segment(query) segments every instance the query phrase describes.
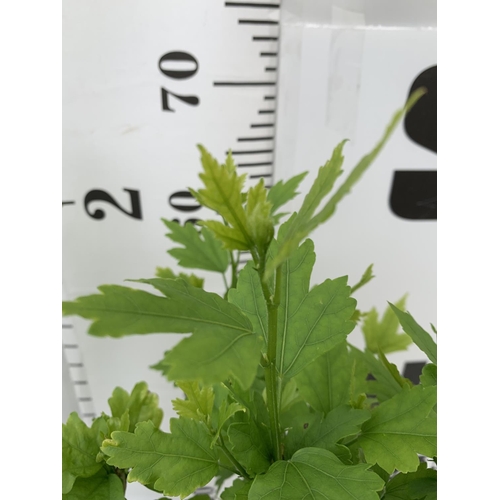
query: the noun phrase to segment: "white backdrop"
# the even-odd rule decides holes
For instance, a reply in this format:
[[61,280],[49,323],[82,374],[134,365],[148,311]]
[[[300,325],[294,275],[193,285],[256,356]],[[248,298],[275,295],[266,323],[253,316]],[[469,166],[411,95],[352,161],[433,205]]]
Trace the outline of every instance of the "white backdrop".
[[[170,245],[161,217],[183,221],[206,216],[204,209],[186,211],[194,202],[182,196],[188,186],[197,187],[199,166],[197,143],[202,143],[221,160],[229,147],[253,184],[261,175],[271,182],[311,169],[302,191],[312,182],[315,172],[338,142],[347,137],[345,171],[377,142],[394,111],[403,104],[417,75],[436,64],[436,1],[428,1],[330,1],[266,0],[267,7],[245,7],[221,0],[180,0],[137,2],[131,0],[87,1],[66,0],[63,5],[63,292],[66,299],[92,293],[103,283],[122,283],[125,278],[152,277],[156,266],[174,266],[174,261],[166,252]],[[408,292],[407,308],[424,327],[436,322],[436,220],[406,220],[392,213],[389,202],[394,170],[436,170],[436,154],[411,140],[401,125],[374,165],[339,208],[333,219],[314,235],[318,258],[312,281],[348,274],[353,285],[371,262],[377,278],[356,294],[363,310],[376,306],[381,311]],[[63,421],[72,409],[87,417],[107,409],[107,400],[116,384],[130,390],[136,382],[144,379],[159,396],[165,411],[164,428],[172,414],[169,402],[178,392],[147,366],[159,361],[164,351],[180,339],[175,335],[154,335],[121,339],[103,339],[86,336],[87,322],[76,318],[63,318]],[[424,361],[419,349],[412,349],[389,357],[402,368],[407,361]],[[205,273],[208,289],[222,291],[221,277]],[[360,332],[353,333],[354,343],[361,342]],[[156,498],[145,492],[133,498]]]

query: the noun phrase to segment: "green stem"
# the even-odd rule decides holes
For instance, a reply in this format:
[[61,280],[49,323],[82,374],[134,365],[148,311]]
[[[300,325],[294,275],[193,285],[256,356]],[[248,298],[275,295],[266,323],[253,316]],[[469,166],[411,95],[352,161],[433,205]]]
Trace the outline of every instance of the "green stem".
[[219,445],[221,448],[223,452],[228,459],[234,466],[240,475],[246,479],[250,479],[250,478],[240,463],[238,462],[225,445],[223,439],[221,435],[219,435]]
[[[265,292],[268,312],[268,334],[267,365],[265,368],[265,372],[267,403],[270,418],[271,434],[273,453],[275,460],[281,460],[281,454],[280,430],[279,421],[279,406],[277,388],[276,356],[277,350],[278,322],[278,310],[280,302],[281,280],[281,265],[276,270],[276,274],[275,291],[274,296],[269,296]],[[263,273],[260,279],[264,290]]]

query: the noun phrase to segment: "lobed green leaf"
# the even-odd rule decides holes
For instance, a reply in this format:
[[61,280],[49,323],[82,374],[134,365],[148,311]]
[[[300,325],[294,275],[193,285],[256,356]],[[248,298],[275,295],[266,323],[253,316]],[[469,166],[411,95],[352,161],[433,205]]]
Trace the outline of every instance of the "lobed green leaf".
[[150,486],[166,495],[179,496],[183,499],[198,488],[208,483],[218,473],[218,460],[216,451],[210,447],[211,437],[205,425],[190,419],[171,419],[170,424],[171,433],[165,433],[158,429],[150,422],[142,422],[137,425],[134,433],[120,432],[114,432],[111,439],[103,441],[102,450],[108,457],[107,463],[123,469],[131,469],[128,475],[128,482],[137,481],[144,485]]
[[432,410],[436,403],[437,395],[437,388],[418,385],[411,389],[405,388],[391,399],[384,402],[373,410],[372,418],[362,426],[362,432],[359,438],[359,444],[362,448],[368,463],[376,463],[390,474],[396,469],[403,473],[416,471],[420,462],[418,454],[431,457],[437,455],[437,449],[436,438],[437,434],[436,421],[436,415]]
[[289,461],[279,461],[273,464],[267,473],[256,477],[250,489],[248,497],[249,500],[274,500],[295,499],[326,500],[379,500],[377,492],[383,488],[384,482],[378,475],[368,470],[369,464],[346,466],[335,455],[325,450],[316,448],[305,448],[296,452]]

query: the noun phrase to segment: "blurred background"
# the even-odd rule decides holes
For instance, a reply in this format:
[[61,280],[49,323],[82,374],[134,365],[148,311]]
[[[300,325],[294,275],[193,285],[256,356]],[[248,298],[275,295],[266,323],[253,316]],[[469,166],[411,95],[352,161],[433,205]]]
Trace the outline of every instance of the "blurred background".
[[[306,193],[319,166],[324,164],[336,144],[346,138],[344,170],[348,171],[377,143],[394,112],[403,105],[412,90],[424,85],[429,91],[399,127],[374,164],[339,207],[333,218],[313,234],[317,257],[312,283],[348,274],[350,284],[356,283],[370,263],[377,277],[355,294],[362,312],[375,307],[380,313],[407,293],[406,307],[424,328],[436,323],[436,97],[437,73],[435,0],[314,0],[256,0],[248,2],[213,0],[86,1],[66,0],[63,4],[63,186],[62,190],[63,298],[70,299],[94,293],[104,283],[125,284],[124,279],[153,277],[156,266],[175,267],[175,261],[165,251],[171,247],[161,218],[192,221],[209,215],[190,197],[187,187],[199,187],[199,154],[195,144],[201,143],[221,161],[230,148],[241,172],[247,173],[248,187],[263,178],[268,186],[304,171],[310,171],[299,191]],[[142,379],[159,395],[165,412],[164,427],[172,415],[169,401],[181,394],[158,373],[147,368],[161,359],[164,351],[179,341],[179,335],[153,335],[115,340],[87,336],[88,322],[75,318],[62,318],[63,422],[72,410],[88,421],[107,408],[107,399],[117,384],[128,391]],[[425,359],[417,347],[387,356],[409,377],[420,369]],[[220,276],[204,274],[207,290],[223,292]],[[351,334],[351,343],[363,345],[360,329]],[[300,207],[301,195],[286,207],[290,212]],[[131,484],[129,498],[155,498],[142,491],[134,497]]]

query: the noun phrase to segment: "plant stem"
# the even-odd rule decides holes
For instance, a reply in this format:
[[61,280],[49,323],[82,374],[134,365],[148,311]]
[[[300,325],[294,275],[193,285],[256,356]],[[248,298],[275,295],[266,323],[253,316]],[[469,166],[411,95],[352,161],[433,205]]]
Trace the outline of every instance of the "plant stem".
[[268,313],[268,339],[267,358],[268,364],[265,368],[265,372],[267,403],[270,419],[272,447],[275,460],[281,460],[281,451],[279,417],[279,406],[277,388],[276,356],[277,348],[278,322],[278,308],[280,303],[281,279],[281,265],[276,270],[275,294],[270,296],[265,291],[263,280],[262,282],[263,274],[261,276],[261,281],[266,298]]
[[250,478],[243,467],[241,465],[235,458],[231,453],[227,447],[225,445],[223,439],[221,435],[219,435],[219,444],[222,450],[225,455],[234,466],[240,475],[246,479],[250,479]]

